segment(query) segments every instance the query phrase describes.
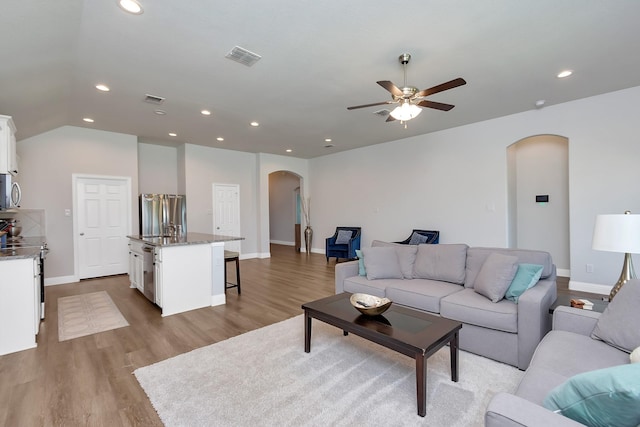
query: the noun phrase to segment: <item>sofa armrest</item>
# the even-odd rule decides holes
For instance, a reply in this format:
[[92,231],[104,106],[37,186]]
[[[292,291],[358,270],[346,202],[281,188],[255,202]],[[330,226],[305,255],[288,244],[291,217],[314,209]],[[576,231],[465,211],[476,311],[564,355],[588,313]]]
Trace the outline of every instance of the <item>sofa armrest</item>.
[[527,368],[534,352],[537,346],[547,332],[551,331],[551,316],[549,313],[550,306],[556,301],[557,293],[555,267],[554,265],[552,273],[548,278],[541,280],[533,287],[524,292],[518,299],[518,367],[523,370]]
[[513,426],[544,427],[552,426],[557,427],[572,427],[583,426],[582,424],[563,416],[555,413],[543,407],[517,396],[506,393],[498,393],[493,397],[488,406],[485,413],[485,427],[502,427]]
[[600,316],[600,313],[582,309],[565,306],[558,306],[553,313],[553,329],[577,333],[583,335],[589,336],[594,328]]
[[351,261],[339,263],[336,263],[335,268],[335,290],[336,294],[344,292],[344,279],[351,277],[359,275],[359,260],[354,260],[356,261]]

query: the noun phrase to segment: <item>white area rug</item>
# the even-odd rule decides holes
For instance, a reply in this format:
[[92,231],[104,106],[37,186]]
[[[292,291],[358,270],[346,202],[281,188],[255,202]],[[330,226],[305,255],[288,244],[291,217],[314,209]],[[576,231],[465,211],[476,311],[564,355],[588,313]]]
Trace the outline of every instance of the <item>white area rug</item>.
[[128,322],[123,316],[106,291],[92,293],[58,298],[58,329],[59,341],[63,341],[113,329],[129,326]]
[[344,338],[342,331],[313,319],[311,353],[304,353],[303,315],[135,370],[134,374],[166,426],[402,426],[426,425],[431,426],[483,426],[485,406],[497,391],[514,391],[523,373],[516,368],[465,352],[460,352],[460,377],[458,383],[451,382],[449,348],[445,347],[428,359],[427,416],[423,418],[417,415],[415,372],[414,360],[350,334]]

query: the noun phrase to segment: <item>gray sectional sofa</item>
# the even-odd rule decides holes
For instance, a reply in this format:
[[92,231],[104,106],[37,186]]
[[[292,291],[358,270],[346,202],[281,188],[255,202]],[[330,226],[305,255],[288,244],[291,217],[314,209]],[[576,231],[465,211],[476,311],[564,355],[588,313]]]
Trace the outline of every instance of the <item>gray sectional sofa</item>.
[[485,425],[489,427],[524,426],[534,427],[595,425],[602,426],[640,426],[640,363],[630,363],[630,351],[635,356],[634,361],[640,362],[640,331],[638,327],[640,320],[640,279],[627,282],[603,314],[570,307],[557,307],[553,315],[553,330],[546,335],[537,348],[529,367],[514,394],[497,393],[488,405],[485,415]]
[[[406,245],[374,241],[370,249],[363,249],[365,272],[360,271],[359,260],[336,264],[335,271],[335,292],[366,293],[391,299],[394,303],[428,312],[462,322],[463,326],[460,332],[460,348],[523,369],[527,368],[537,344],[551,328],[551,318],[549,308],[556,298],[556,269],[548,252],[515,249],[470,247],[464,244]],[[474,290],[474,284],[481,282],[486,289],[487,271],[494,272],[484,266],[486,260],[497,258],[516,259],[517,263],[537,264],[542,266],[540,281],[520,295],[516,302],[502,298],[504,291],[479,293],[479,287]],[[387,263],[395,251],[400,273]],[[495,277],[496,284],[511,278]],[[377,247],[393,248],[380,251]]]

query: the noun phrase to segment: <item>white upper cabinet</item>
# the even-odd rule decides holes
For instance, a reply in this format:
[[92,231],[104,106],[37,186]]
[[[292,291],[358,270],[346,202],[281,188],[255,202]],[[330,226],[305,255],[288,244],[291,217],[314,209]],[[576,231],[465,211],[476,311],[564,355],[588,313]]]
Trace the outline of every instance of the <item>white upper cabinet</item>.
[[0,174],[7,174],[16,175],[18,174],[18,170],[15,133],[16,133],[16,128],[11,117],[0,115]]

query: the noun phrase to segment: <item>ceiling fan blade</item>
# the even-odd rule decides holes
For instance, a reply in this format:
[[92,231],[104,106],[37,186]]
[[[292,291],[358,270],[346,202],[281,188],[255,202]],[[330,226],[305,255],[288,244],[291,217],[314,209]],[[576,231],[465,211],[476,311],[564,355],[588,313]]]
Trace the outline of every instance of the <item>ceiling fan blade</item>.
[[386,120],[386,122],[389,122],[397,120],[392,116],[390,114]]
[[393,95],[396,97],[401,97],[403,96],[403,92],[396,86],[390,81],[378,81],[377,83],[388,91]]
[[427,100],[422,101],[416,104],[423,107],[424,107],[436,109],[444,111],[448,111],[455,107],[453,106],[455,105],[441,103]]
[[382,105],[393,103],[393,101],[382,101],[384,102],[380,102],[362,105],[347,107],[348,110],[351,110],[356,109],[369,107],[373,106]]
[[448,82],[423,90],[419,92],[414,96],[419,97],[425,97],[437,93],[451,89],[460,86],[467,84],[465,80],[461,78],[457,78]]

